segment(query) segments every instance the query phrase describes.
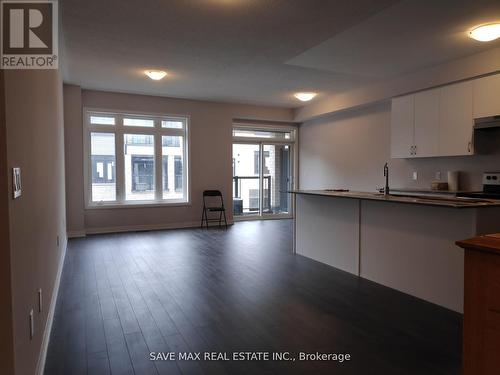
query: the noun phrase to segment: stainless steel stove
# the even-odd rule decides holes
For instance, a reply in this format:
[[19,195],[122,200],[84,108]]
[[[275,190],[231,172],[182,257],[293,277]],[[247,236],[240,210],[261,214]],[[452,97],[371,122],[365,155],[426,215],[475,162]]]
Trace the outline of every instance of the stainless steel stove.
[[496,199],[500,200],[500,172],[485,172],[483,175],[483,192],[466,193],[462,193],[457,195],[463,197],[470,197],[488,199]]

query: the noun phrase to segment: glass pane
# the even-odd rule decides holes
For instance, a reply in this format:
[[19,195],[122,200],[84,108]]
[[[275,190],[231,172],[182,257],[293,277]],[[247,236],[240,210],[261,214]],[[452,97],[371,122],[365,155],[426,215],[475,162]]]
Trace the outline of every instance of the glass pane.
[[116,176],[115,143],[115,135],[112,133],[97,133],[93,132],[91,135],[91,169],[92,171],[91,192],[93,202],[109,201],[116,201]]
[[123,121],[124,125],[127,126],[150,127],[154,127],[154,120],[150,119],[136,118],[124,118]]
[[162,168],[163,174],[162,183],[163,191],[162,193],[163,199],[185,199],[184,186],[184,144],[182,136],[162,136]]
[[258,130],[240,129],[233,129],[233,137],[247,137],[254,138],[271,139],[275,139],[284,140],[282,139],[291,140],[291,132],[267,131]]
[[253,144],[233,144],[233,157],[232,161],[233,167],[233,209],[234,215],[259,215],[260,199],[260,185],[259,181],[260,167],[260,149],[259,145]]
[[91,115],[90,118],[90,122],[91,124],[106,125],[115,125],[115,118],[111,116],[95,115]]
[[182,129],[184,126],[183,122],[178,120],[162,120],[162,122],[161,123],[163,128],[169,128],[178,129]]
[[291,188],[291,154],[289,145],[263,145],[263,156],[264,160],[263,167],[263,213],[270,214],[282,214],[290,212],[291,204],[291,194],[285,192]]
[[155,172],[154,149],[154,135],[124,134],[124,141],[125,183],[125,200],[151,200],[155,199]]

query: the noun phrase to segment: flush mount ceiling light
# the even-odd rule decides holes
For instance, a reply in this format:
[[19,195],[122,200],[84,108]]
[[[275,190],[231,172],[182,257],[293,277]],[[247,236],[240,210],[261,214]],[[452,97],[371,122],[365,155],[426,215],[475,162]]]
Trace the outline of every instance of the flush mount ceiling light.
[[490,23],[473,28],[469,33],[470,37],[478,41],[485,42],[492,41],[500,37],[500,23]]
[[164,71],[156,70],[149,70],[144,73],[151,79],[154,80],[160,80],[166,76],[168,74]]
[[299,92],[293,95],[301,101],[306,102],[312,100],[317,94],[313,92]]

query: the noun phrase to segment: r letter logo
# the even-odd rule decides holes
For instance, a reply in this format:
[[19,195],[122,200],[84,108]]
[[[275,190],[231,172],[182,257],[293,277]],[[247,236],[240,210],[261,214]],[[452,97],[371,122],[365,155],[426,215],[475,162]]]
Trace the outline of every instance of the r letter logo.
[[2,35],[1,40],[1,68],[6,69],[58,69],[58,38],[57,15],[58,4],[54,1],[42,1],[30,2],[1,0]]

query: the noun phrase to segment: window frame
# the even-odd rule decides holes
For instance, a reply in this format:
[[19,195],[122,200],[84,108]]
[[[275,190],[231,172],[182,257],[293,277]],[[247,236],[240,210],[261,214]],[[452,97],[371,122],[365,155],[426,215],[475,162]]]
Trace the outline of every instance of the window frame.
[[[190,116],[186,115],[113,110],[90,107],[83,107],[84,165],[84,199],[85,209],[145,207],[166,206],[182,206],[191,205],[190,146]],[[125,134],[154,135],[155,185],[155,200],[125,200],[125,173],[124,138]],[[116,201],[92,202],[92,190],[91,133],[113,133],[115,137],[115,163]],[[162,136],[183,136],[183,183],[185,195],[183,199],[163,199]],[[153,119],[155,123],[153,127],[123,125],[125,117]],[[115,116],[115,125],[90,124],[90,116],[111,116]],[[181,121],[184,125],[184,129],[161,127],[161,120],[170,120]]]

